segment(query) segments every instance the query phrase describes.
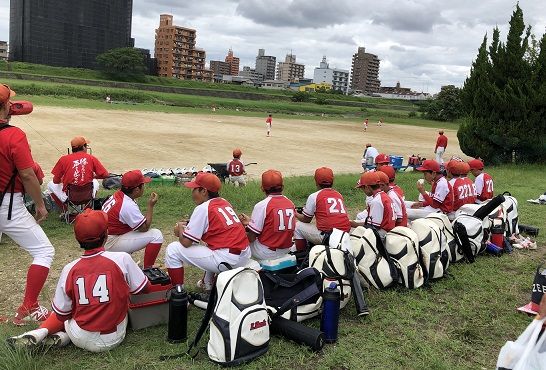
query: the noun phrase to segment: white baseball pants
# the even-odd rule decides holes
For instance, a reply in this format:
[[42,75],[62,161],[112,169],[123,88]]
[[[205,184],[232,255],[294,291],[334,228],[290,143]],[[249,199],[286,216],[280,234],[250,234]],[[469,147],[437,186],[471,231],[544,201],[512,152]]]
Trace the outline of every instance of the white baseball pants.
[[20,193],[14,193],[11,220],[8,220],[8,210],[10,199],[10,192],[4,195],[2,205],[0,208],[0,233],[4,233],[23,249],[27,251],[33,258],[32,264],[39,265],[48,268],[50,267],[55,253],[54,249],[48,238],[41,227],[24,206],[23,195]]
[[101,352],[110,350],[121,344],[125,337],[127,324],[127,315],[124,320],[117,326],[117,330],[115,332],[108,334],[103,334],[96,332],[89,332],[79,327],[75,320],[71,319],[65,321],[65,330],[73,344],[78,347],[93,352]]
[[266,246],[262,244],[257,239],[250,244],[251,253],[253,258],[257,260],[264,260],[277,259],[285,256],[290,252],[290,248],[271,250]]
[[444,162],[443,157],[442,159],[444,152],[445,154],[445,148],[443,147],[438,147],[435,154],[436,154],[436,160],[439,164],[443,164]]
[[244,175],[236,176],[232,176],[230,175],[228,179],[228,182],[233,184],[236,186],[245,186],[246,184],[246,180]]
[[[47,186],[48,190],[56,196],[60,201],[64,203],[68,198],[67,194],[63,191],[63,185],[62,183],[58,184],[53,183],[53,181],[50,181]],[[100,187],[100,185],[97,179],[93,179],[93,198],[95,198],[98,191]]]
[[133,231],[120,235],[109,235],[105,244],[105,249],[114,252],[125,252],[131,254],[146,247],[150,243],[163,243],[164,238],[161,231],[157,229],[149,229],[147,232]]
[[323,240],[323,236],[321,231],[317,229],[316,225],[309,223],[305,223],[298,221],[296,224],[294,235],[294,239],[304,239],[313,244],[318,245],[322,244]]
[[419,218],[423,218],[432,213],[437,213],[441,212],[439,209],[428,206],[420,208],[411,208],[412,205],[417,202],[405,201],[406,208],[408,220],[414,220]]

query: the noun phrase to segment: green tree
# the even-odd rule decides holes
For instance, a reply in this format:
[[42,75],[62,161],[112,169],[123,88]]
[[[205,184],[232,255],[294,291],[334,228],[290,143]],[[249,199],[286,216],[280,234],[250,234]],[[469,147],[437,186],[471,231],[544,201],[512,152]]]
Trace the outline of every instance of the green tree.
[[143,55],[137,50],[133,48],[116,48],[108,51],[102,54],[98,55],[96,59],[102,72],[108,77],[115,80],[126,81],[144,81],[146,68],[145,68]]
[[462,116],[461,91],[462,90],[452,85],[442,86],[442,89],[434,99],[426,104],[424,108],[426,118],[435,120],[446,121],[453,121]]
[[296,92],[291,98],[291,101],[294,102],[306,102],[310,100],[310,94],[306,92],[298,91],[300,92]]

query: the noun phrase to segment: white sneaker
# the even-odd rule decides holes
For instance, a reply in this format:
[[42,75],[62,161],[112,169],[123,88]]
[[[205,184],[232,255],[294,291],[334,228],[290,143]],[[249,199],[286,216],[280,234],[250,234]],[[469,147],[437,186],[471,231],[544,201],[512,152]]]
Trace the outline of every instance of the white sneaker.
[[48,334],[48,330],[44,328],[40,328],[38,329],[32,330],[24,333],[18,336],[11,337],[6,340],[8,344],[13,348],[23,348],[35,346],[39,344],[46,338]]
[[207,291],[211,291],[212,289],[212,283],[207,283],[202,279],[198,281],[196,285],[197,285],[197,287],[203,290]]

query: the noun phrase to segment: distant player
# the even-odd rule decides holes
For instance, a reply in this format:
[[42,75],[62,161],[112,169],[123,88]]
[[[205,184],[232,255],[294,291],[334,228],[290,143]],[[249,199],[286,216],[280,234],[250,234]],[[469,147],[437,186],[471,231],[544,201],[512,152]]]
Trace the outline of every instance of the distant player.
[[294,203],[282,194],[283,188],[283,178],[281,172],[274,170],[267,170],[262,175],[261,187],[267,197],[255,205],[250,218],[244,214],[239,215],[240,220],[247,229],[247,234],[250,241],[250,245],[253,257],[258,260],[273,259],[280,258],[288,253],[292,243],[296,223],[295,212],[296,214]]
[[369,120],[370,119],[366,118],[363,124],[364,128],[364,131],[367,131]]
[[162,233],[159,229],[151,229],[154,208],[158,200],[158,196],[155,192],[151,192],[147,205],[146,217],[140,210],[136,200],[144,194],[144,185],[150,182],[152,178],[144,177],[140,170],[132,170],[123,175],[121,181],[121,189],[116,191],[103,205],[102,210],[108,214],[108,238],[105,244],[105,249],[109,251],[132,253],[145,248],[143,268],[148,268],[154,265],[164,239]]
[[149,288],[150,284],[146,276],[127,253],[105,251],[103,246],[107,237],[108,217],[104,212],[87,209],[77,216],[74,223],[74,234],[81,248],[85,250],[82,256],[64,267],[59,278],[52,304],[54,313],[36,329],[8,339],[8,343],[15,347],[38,345],[48,345],[63,346],[71,342],[78,347],[93,352],[107,351],[119,345],[124,339],[126,333],[129,295],[144,292]]
[[439,132],[439,136],[437,138],[435,149],[434,151],[436,156],[436,160],[439,164],[443,164],[444,163],[443,156],[447,147],[448,140],[447,136],[444,135],[444,130],[440,130]]
[[193,181],[183,184],[192,190],[191,196],[196,206],[189,221],[184,220],[176,224],[174,231],[179,240],[168,245],[165,256],[165,263],[173,284],[184,284],[184,265],[187,264],[195,266],[205,271],[204,278],[198,282],[198,286],[206,291],[211,291],[215,275],[226,269],[225,263],[232,267],[238,267],[246,265],[251,255],[248,239],[244,227],[230,203],[226,200],[220,197],[218,193],[221,188],[221,183],[217,176],[210,173],[199,173]]
[[245,169],[244,165],[240,159],[242,154],[241,149],[237,148],[233,150],[233,158],[227,165],[227,170],[229,174],[228,182],[232,183],[236,186],[246,186],[245,173]]
[[64,211],[67,209],[65,203],[69,197],[66,193],[69,184],[83,186],[93,181],[93,196],[94,198],[99,188],[99,183],[96,179],[103,179],[109,176],[109,173],[95,156],[87,153],[89,141],[80,135],[71,139],[71,147],[72,153],[61,157],[52,170],[53,180],[48,183],[48,189],[54,196],[52,197],[60,208]]
[[[319,190],[309,196],[302,213],[296,213],[297,222],[294,237],[297,250],[302,251],[306,249],[308,241],[314,244],[321,244],[325,236],[335,228],[349,233],[351,227],[344,201],[343,196],[338,192],[332,188],[334,181],[334,175],[332,170],[326,167],[322,167],[315,171],[314,178],[316,185]],[[310,223],[314,217],[316,221],[316,225]]]
[[377,126],[380,127],[383,125],[383,120],[384,122],[383,118],[380,118],[378,122]]
[[367,143],[365,147],[365,149],[363,153],[362,164],[363,169],[365,170],[367,169],[367,165],[369,162],[370,166],[374,163],[375,159],[379,153],[377,149],[373,147],[371,143]]
[[266,119],[267,137],[269,137],[271,132],[272,122],[272,116],[270,113]]
[[470,171],[475,177],[475,181],[474,181],[476,193],[476,203],[481,203],[488,200],[493,198],[494,194],[494,186],[492,177],[487,173],[483,171],[484,165],[482,161],[478,159],[474,159],[469,161]]

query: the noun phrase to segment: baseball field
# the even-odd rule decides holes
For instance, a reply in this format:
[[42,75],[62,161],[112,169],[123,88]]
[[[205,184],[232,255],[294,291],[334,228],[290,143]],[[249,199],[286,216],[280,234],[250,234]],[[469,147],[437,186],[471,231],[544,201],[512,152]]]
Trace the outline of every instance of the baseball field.
[[[530,321],[527,317],[515,313],[515,307],[528,302],[534,271],[545,255],[546,206],[526,204],[525,199],[535,198],[544,191],[544,166],[522,166],[506,165],[488,169],[494,179],[497,194],[508,189],[520,202],[520,222],[541,227],[538,251],[524,250],[500,257],[482,256],[473,264],[457,264],[450,267],[448,276],[421,289],[411,291],[401,288],[366,293],[372,314],[366,319],[356,318],[352,302],[343,311],[340,326],[340,341],[317,353],[277,337],[272,338],[269,353],[247,366],[253,369],[358,369],[371,368],[394,369],[489,369],[494,367],[499,349],[506,340],[515,339]],[[82,135],[90,139],[93,152],[112,173],[136,168],[204,166],[208,162],[226,162],[235,146],[243,149],[243,162],[258,162],[247,169],[250,179],[258,179],[262,171],[269,168],[280,169],[286,176],[285,193],[299,206],[315,188],[310,175],[317,166],[331,166],[337,174],[335,187],[344,195],[351,217],[363,208],[363,195],[353,187],[360,172],[360,161],[365,144],[370,141],[381,152],[404,156],[418,153],[431,159],[438,127],[422,127],[388,123],[378,128],[372,120],[367,132],[363,132],[361,123],[347,121],[273,118],[273,137],[266,138],[264,117],[227,116],[214,113],[187,114],[37,106],[33,115],[14,118],[13,122],[27,133],[34,157],[42,166],[47,175],[74,135]],[[118,348],[108,353],[96,355],[71,346],[62,349],[44,348],[34,353],[11,350],[1,342],[8,336],[22,333],[25,329],[0,323],[0,369],[209,369],[214,367],[203,351],[194,361],[188,357],[162,362],[159,356],[184,352],[187,344],[171,345],[165,341],[167,327],[161,326],[128,333],[125,342]],[[0,315],[11,316],[20,301],[30,257],[4,236],[0,245],[0,279]],[[160,198],[155,212],[154,227],[162,229],[167,243],[173,241],[172,226],[179,218],[190,213],[193,208],[188,189],[163,184],[149,186],[139,204],[144,208],[149,191],[156,191]],[[81,255],[70,228],[53,212],[43,226],[57,251],[50,275],[41,296],[41,302],[48,307],[62,266]],[[245,188],[223,187],[221,194],[230,201],[238,212],[250,213],[254,204],[263,197],[258,182],[252,182]],[[399,173],[398,181],[410,199],[417,196],[415,182],[419,173]],[[447,129],[449,141],[446,157],[463,155],[458,146],[455,130]],[[204,312],[192,307],[190,311],[189,333],[192,338]],[[194,291],[199,272],[191,267],[187,274],[187,288]],[[318,318],[305,323],[317,328]],[[142,259],[142,253],[135,253],[134,259]],[[206,336],[200,346],[206,345]]]

